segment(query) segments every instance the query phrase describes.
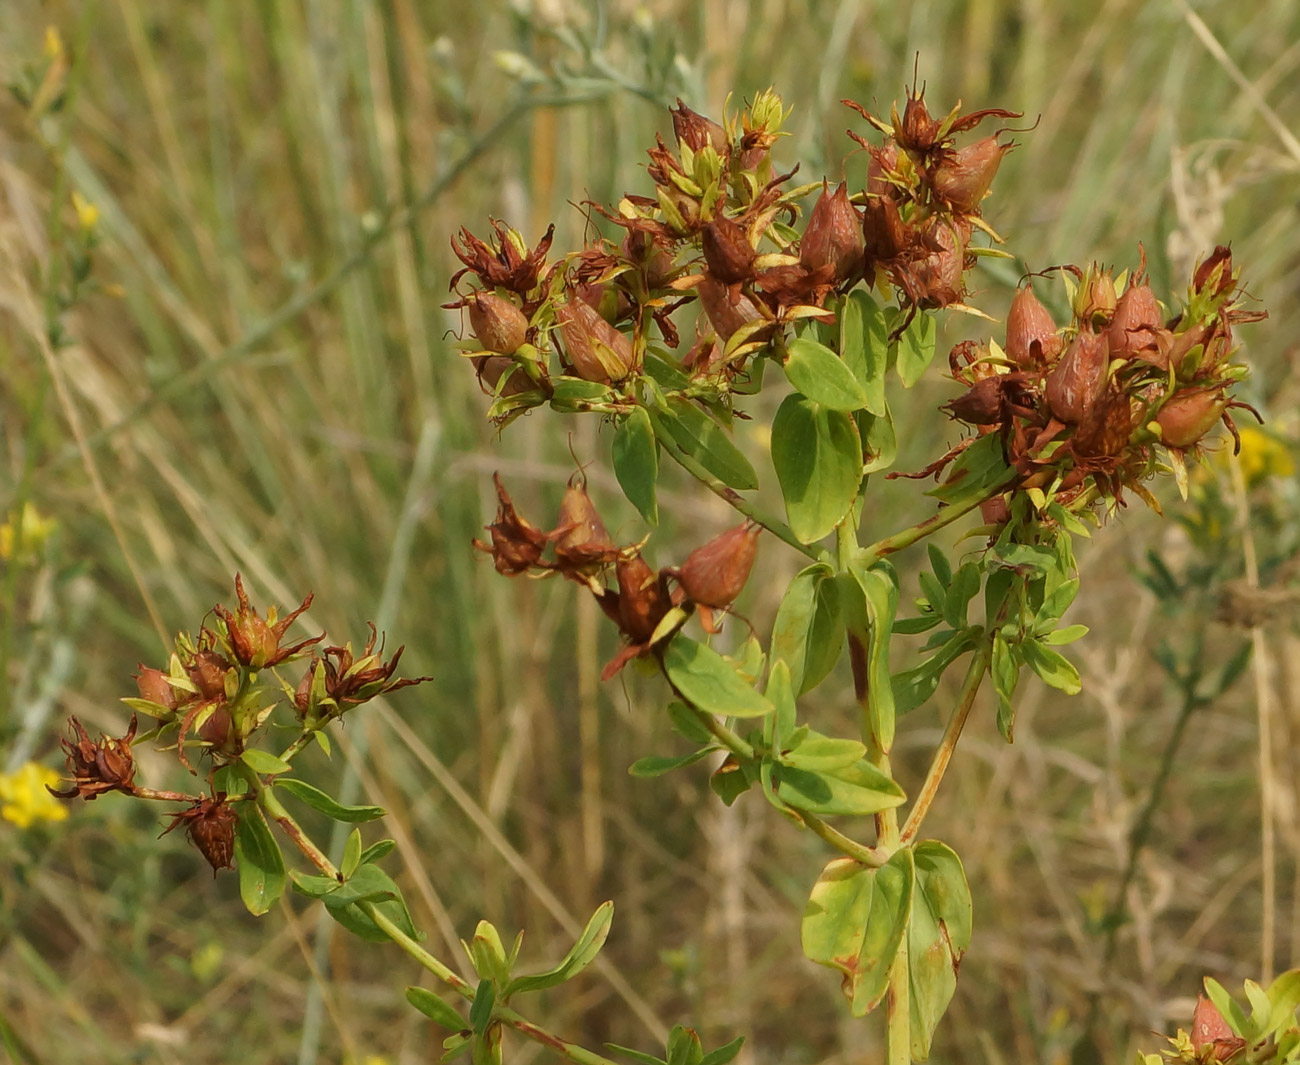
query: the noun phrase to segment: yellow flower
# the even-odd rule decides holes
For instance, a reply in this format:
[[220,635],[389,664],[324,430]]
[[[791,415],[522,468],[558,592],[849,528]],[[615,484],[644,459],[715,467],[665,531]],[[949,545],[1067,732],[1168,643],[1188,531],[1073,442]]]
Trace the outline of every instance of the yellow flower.
[[46,56],[50,59],[57,59],[63,56],[65,48],[58,27],[51,25],[46,27],[44,38],[44,49]]
[[[1254,487],[1269,478],[1277,477],[1284,478],[1295,474],[1295,463],[1289,447],[1274,435],[1258,427],[1246,426],[1240,430],[1241,448],[1238,457],[1243,478],[1248,487]],[[1214,453],[1214,460],[1226,469],[1229,461],[1230,448]]]
[[[30,558],[38,552],[58,524],[53,518],[44,518],[31,503],[24,504],[20,526],[21,532],[21,551],[24,556]],[[13,554],[15,535],[14,522],[11,520],[0,526],[0,560],[9,560]]]
[[79,223],[83,231],[88,233],[94,230],[100,217],[99,209],[92,203],[84,199],[79,192],[75,191],[72,194],[72,199]]
[[0,775],[0,816],[21,828],[26,828],[36,821],[42,820],[56,822],[65,819],[68,815],[67,808],[46,790],[46,785],[53,786],[59,783],[60,777],[55,770],[34,762],[28,762],[13,772]]

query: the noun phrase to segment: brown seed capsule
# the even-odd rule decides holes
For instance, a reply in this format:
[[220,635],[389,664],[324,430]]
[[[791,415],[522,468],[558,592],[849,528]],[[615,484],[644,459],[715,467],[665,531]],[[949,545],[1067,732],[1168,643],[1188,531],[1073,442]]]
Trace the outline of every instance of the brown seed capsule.
[[1052,414],[1062,422],[1068,424],[1079,424],[1104,387],[1108,362],[1108,350],[1106,336],[1084,332],[1078,335],[1065,350],[1045,382],[1045,397]]
[[168,675],[160,670],[145,666],[140,662],[139,671],[135,676],[140,697],[173,710],[177,708],[178,702],[176,691],[169,682]]
[[676,109],[670,109],[676,138],[680,144],[685,145],[693,151],[698,151],[710,144],[721,156],[727,153],[727,138],[725,130],[721,125],[692,110],[678,97]]
[[761,313],[749,297],[741,294],[733,301],[731,293],[725,284],[706,276],[696,287],[696,292],[707,317],[719,337],[725,342],[743,325],[762,317]]
[[575,373],[584,380],[607,384],[624,380],[634,368],[634,351],[630,339],[612,326],[588,303],[575,297],[555,304],[555,313],[568,360]]
[[755,275],[754,264],[757,254],[743,228],[732,220],[720,215],[704,227],[701,233],[702,250],[710,272],[716,280],[729,285],[751,280]]
[[1192,447],[1211,431],[1227,410],[1229,399],[1221,385],[1204,388],[1186,388],[1177,392],[1162,406],[1155,419],[1161,428],[1161,439],[1167,446],[1181,449]]
[[1011,150],[1013,144],[1000,144],[994,134],[954,152],[947,152],[932,176],[932,188],[937,197],[948,204],[951,209],[960,213],[977,213],[980,203],[987,193],[1005,154]]
[[1131,358],[1143,352],[1155,353],[1155,334],[1162,326],[1162,318],[1159,306],[1149,285],[1144,283],[1138,285],[1130,284],[1119,298],[1107,331],[1110,353],[1113,358]]
[[917,263],[909,271],[909,284],[905,287],[915,296],[917,304],[924,309],[942,308],[960,300],[964,292],[965,248],[970,236],[970,225],[961,219],[948,220],[936,218],[923,237],[932,246],[937,246],[937,250]]
[[478,291],[469,295],[467,304],[471,328],[475,337],[485,350],[505,355],[511,355],[524,343],[528,326],[528,320],[520,309],[511,302],[490,292]]
[[1116,456],[1123,450],[1129,439],[1132,427],[1132,402],[1117,381],[1112,380],[1110,386],[1090,406],[1076,429],[1073,440],[1075,455],[1080,458],[1099,458]]
[[665,582],[638,554],[619,558],[615,569],[619,592],[618,605],[619,625],[624,634],[635,644],[647,644],[659,623],[671,608],[671,602]]
[[232,664],[219,653],[211,650],[197,651],[186,667],[187,674],[198,690],[199,696],[204,700],[221,699],[225,697],[225,679],[227,671],[232,668]]
[[557,526],[548,536],[553,542],[556,558],[562,573],[588,575],[595,573],[602,565],[615,561],[618,553],[607,530],[586,490],[586,479],[581,473],[576,473],[569,481],[561,503]]
[[1193,1015],[1191,1035],[1191,1042],[1197,1053],[1196,1060],[1208,1063],[1228,1061],[1246,1046],[1246,1040],[1236,1034],[1210,999],[1200,993]]
[[832,267],[831,280],[837,284],[856,274],[861,268],[864,244],[861,222],[848,197],[846,184],[842,181],[833,194],[829,193],[825,186],[812,212],[801,243],[800,254],[801,264],[810,271],[818,270],[828,265]]
[[730,605],[740,593],[748,580],[756,555],[761,526],[751,521],[747,521],[721,534],[692,552],[681,567],[678,578],[681,587],[689,599],[700,605],[721,609]]
[[903,252],[908,244],[908,228],[903,222],[897,204],[891,195],[883,194],[868,198],[864,207],[863,218],[864,252],[868,268],[876,262],[893,260]]
[[998,425],[1004,418],[1003,386],[1002,375],[993,375],[976,381],[966,392],[941,407],[953,418],[974,425]]
[[1008,311],[1005,353],[1024,370],[1043,370],[1059,352],[1061,344],[1054,321],[1047,309],[1036,297],[1031,286],[1027,285],[1016,293]]
[[518,575],[538,564],[547,541],[547,535],[519,515],[498,474],[493,474],[498,500],[497,520],[487,527],[491,537],[491,545],[478,540],[473,541],[473,547],[492,555],[497,572],[506,575]]
[[1010,519],[1010,510],[1006,496],[1000,495],[982,501],[980,505],[981,516],[986,525],[1002,525]]
[[[251,604],[242,584],[242,577],[238,572],[235,576],[235,587],[239,612],[234,613],[219,603],[213,611],[225,622],[229,639],[236,659],[247,668],[260,669],[277,665],[323,639],[325,634],[288,646],[281,646],[281,642],[292,623],[310,607],[313,597],[310,593],[297,608],[283,618],[277,620],[275,607],[270,608],[267,619],[263,620]],[[218,693],[205,691],[205,697],[212,698]]]
[[[479,383],[485,394],[504,398],[535,390],[536,386],[522,367],[507,355],[476,356],[471,360],[476,370]],[[504,378],[506,384],[500,385]]]
[[172,823],[164,830],[163,835],[184,824],[187,837],[200,851],[211,866],[215,875],[219,869],[233,867],[233,849],[237,818],[232,808],[227,804],[225,794],[220,792],[216,798],[204,797],[186,809],[174,814]]

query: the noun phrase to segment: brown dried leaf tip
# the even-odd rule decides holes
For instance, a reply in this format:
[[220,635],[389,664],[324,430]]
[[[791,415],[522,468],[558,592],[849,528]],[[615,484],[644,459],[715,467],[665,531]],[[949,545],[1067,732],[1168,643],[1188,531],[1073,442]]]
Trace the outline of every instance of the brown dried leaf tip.
[[[232,651],[238,662],[251,669],[260,669],[274,666],[291,658],[310,646],[324,639],[324,634],[283,648],[280,643],[290,626],[312,603],[314,595],[308,594],[297,608],[281,619],[277,619],[276,607],[270,607],[265,621],[250,603],[243,586],[241,576],[238,572],[235,576],[235,588],[239,608],[237,613],[233,613],[223,605],[217,604],[213,610],[225,623]],[[205,697],[211,698],[217,693],[204,692]]]
[[538,565],[547,542],[547,534],[538,529],[519,515],[498,474],[494,473],[493,478],[498,498],[497,521],[486,527],[491,537],[491,544],[476,539],[472,542],[474,547],[492,556],[497,572],[507,576],[519,575]]
[[60,798],[71,799],[79,796],[89,801],[108,791],[122,791],[132,795],[135,791],[135,765],[131,745],[137,730],[137,718],[133,715],[127,731],[122,738],[113,738],[101,735],[99,742],[92,741],[81,722],[75,717],[69,717],[69,723],[74,733],[73,739],[60,739],[66,753],[69,776],[74,786],[63,791],[47,788],[51,793]]
[[162,832],[163,836],[184,824],[186,834],[191,843],[195,845],[212,867],[215,876],[217,871],[223,868],[233,868],[233,850],[237,817],[233,809],[228,805],[226,793],[218,793],[215,798],[205,797],[196,801],[188,808],[174,814],[172,823]]
[[454,275],[449,286],[453,290],[464,273],[473,272],[486,288],[503,288],[514,292],[525,299],[538,284],[554,234],[554,225],[549,226],[545,235],[531,251],[519,233],[496,219],[491,219],[497,237],[495,245],[486,242],[462,228],[459,234],[451,238],[452,250],[466,267]]

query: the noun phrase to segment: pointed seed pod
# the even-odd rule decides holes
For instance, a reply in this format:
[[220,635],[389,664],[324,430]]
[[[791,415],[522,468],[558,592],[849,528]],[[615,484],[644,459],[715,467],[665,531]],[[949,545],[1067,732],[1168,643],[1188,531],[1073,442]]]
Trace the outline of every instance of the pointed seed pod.
[[710,144],[719,155],[725,155],[728,146],[725,129],[718,123],[694,111],[678,97],[676,109],[670,109],[675,135],[679,143],[688,147],[693,151],[698,151]]
[[634,352],[630,339],[612,326],[593,308],[583,300],[574,297],[555,304],[555,313],[568,360],[577,376],[588,381],[607,384],[623,380],[633,370]]
[[987,193],[1005,155],[1014,145],[1010,143],[1001,145],[994,134],[954,152],[945,153],[945,157],[932,176],[932,188],[937,197],[947,203],[952,210],[961,213],[977,213],[980,203]]
[[578,472],[569,481],[560,505],[557,527],[548,535],[554,544],[555,556],[563,572],[594,573],[601,565],[615,560],[617,552],[606,528],[586,490],[586,478]]
[[688,598],[700,605],[720,609],[729,606],[741,592],[747,582],[756,556],[758,539],[762,527],[751,521],[747,521],[721,534],[692,552],[680,569],[679,581]]
[[712,278],[706,276],[695,288],[702,307],[719,338],[725,342],[742,326],[761,317],[761,313],[749,297],[742,294],[733,302],[727,286]]
[[836,283],[842,282],[859,271],[863,257],[864,243],[861,222],[848,197],[846,184],[841,182],[834,193],[829,193],[824,184],[823,191],[813,209],[801,243],[800,263],[811,272],[832,265],[832,280]]
[[481,389],[488,395],[498,395],[497,390],[504,378],[506,383],[500,389],[500,397],[509,397],[533,390],[537,387],[524,370],[511,358],[503,355],[481,356],[472,357]]
[[1222,386],[1205,388],[1186,388],[1177,392],[1162,406],[1155,419],[1161,428],[1161,441],[1168,446],[1181,449],[1192,447],[1211,431],[1224,414],[1230,401]]
[[671,601],[662,578],[652,570],[638,552],[630,557],[619,557],[615,569],[619,592],[618,605],[619,624],[622,631],[634,644],[647,643],[658,625],[671,607]]
[[704,227],[701,234],[703,254],[710,272],[717,280],[729,285],[751,280],[755,273],[753,265],[757,255],[742,227],[730,219],[720,215]]
[[1029,284],[1017,291],[1011,303],[1007,318],[1005,352],[1014,362],[1025,370],[1044,369],[1060,351],[1060,342],[1055,323],[1047,309],[1037,298]]
[[139,673],[134,675],[141,698],[166,707],[174,711],[178,705],[177,693],[170,683],[167,674],[160,670],[145,666],[140,662]]
[[1079,424],[1104,387],[1108,362],[1108,350],[1106,336],[1084,332],[1078,335],[1065,350],[1045,382],[1045,397],[1052,414],[1065,424]]
[[1130,284],[1117,301],[1112,319],[1107,331],[1111,356],[1118,358],[1131,358],[1144,351],[1155,352],[1155,334],[1162,326],[1163,322],[1159,306],[1149,285],[1143,282],[1139,285]]
[[467,304],[471,328],[474,335],[485,350],[505,355],[513,354],[524,342],[529,322],[523,312],[510,301],[487,291],[476,291],[469,296]]

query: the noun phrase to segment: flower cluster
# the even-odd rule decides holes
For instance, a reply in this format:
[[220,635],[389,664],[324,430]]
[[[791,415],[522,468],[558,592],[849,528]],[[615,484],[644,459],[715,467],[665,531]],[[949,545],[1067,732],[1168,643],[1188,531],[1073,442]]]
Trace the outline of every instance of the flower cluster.
[[[269,764],[281,772],[291,757],[328,722],[371,699],[430,678],[395,678],[401,648],[385,663],[373,624],[362,654],[354,657],[351,645],[318,648],[325,634],[293,642],[285,641],[289,629],[313,602],[309,594],[295,609],[281,617],[273,606],[263,617],[249,599],[240,576],[235,576],[236,609],[215,605],[212,624],[201,627],[198,636],[178,634],[167,670],[141,665],[135,677],[139,696],[123,699],[136,712],[124,736],[92,739],[78,718],[70,718],[71,738],[61,741],[67,758],[69,788],[48,791],[59,798],[92,800],[114,790],[133,797],[186,803],[166,831],[183,825],[187,836],[215,869],[231,867],[237,819],[232,803],[249,797],[227,794],[227,785],[238,782],[252,788],[258,771]],[[173,735],[177,761],[193,774],[192,750],[211,762],[206,795],[156,790],[137,784],[133,743]],[[269,719],[282,702],[292,708],[300,735],[279,757],[255,750],[259,758],[246,756],[259,737],[265,739]],[[259,675],[312,655],[301,681],[295,686],[279,678],[279,691],[259,683]],[[138,713],[154,719],[155,727],[138,737]]]
[[545,533],[520,515],[498,475],[494,477],[498,499],[497,519],[487,527],[491,541],[474,540],[475,547],[491,556],[498,572],[510,576],[559,574],[586,586],[625,639],[625,646],[605,668],[602,679],[613,677],[631,659],[650,652],[680,626],[691,612],[697,612],[706,629],[715,631],[714,611],[727,611],[745,586],[755,560],[760,526],[748,521],[726,531],[694,550],[680,567],[665,567],[656,571],[643,556],[644,543],[616,546],[586,491],[585,477],[580,473],[571,478],[561,502],[556,527]]
[[[1232,396],[1232,387],[1245,376],[1245,367],[1233,361],[1233,326],[1263,317],[1262,312],[1243,309],[1239,273],[1233,269],[1230,249],[1220,246],[1196,269],[1183,310],[1167,318],[1145,278],[1144,265],[1125,280],[1098,266],[1064,268],[1071,295],[1071,321],[1060,328],[1028,283],[1017,292],[1008,314],[1004,348],[993,341],[960,343],[948,356],[954,377],[969,388],[945,407],[952,417],[977,427],[980,433],[1001,432],[1008,462],[1018,474],[1014,489],[1037,489],[1066,505],[1100,496],[1120,501],[1127,486],[1149,501],[1153,499],[1140,483],[1168,461],[1178,468],[1221,419],[1237,436],[1229,409],[1248,406]],[[988,517],[1006,513],[1005,501],[993,500],[985,510]]]
[[[683,381],[696,398],[725,398],[752,385],[755,356],[776,350],[787,326],[809,319],[833,322],[827,300],[860,282],[895,288],[908,311],[957,305],[965,291],[964,273],[974,264],[973,235],[977,229],[994,236],[980,216],[980,205],[1010,144],[993,136],[959,148],[955,139],[989,117],[1020,117],[997,109],[931,119],[921,93],[909,94],[904,115],[888,124],[857,104],[845,101],[888,137],[880,148],[851,133],[871,154],[867,187],[852,192],[843,181],[833,191],[826,181],[786,188],[795,171],[775,174],[770,152],[789,113],[771,91],[762,93],[740,114],[719,125],[679,102],[672,114],[676,148],[659,139],[649,153],[654,195],[626,194],[614,208],[589,205],[625,233],[618,245],[599,237],[552,265],[545,264],[554,228],[531,250],[521,235],[498,221],[491,242],[462,230],[451,246],[465,267],[452,278],[453,289],[469,274],[479,283],[447,307],[465,309],[478,350],[468,352],[484,390],[496,398],[491,415],[501,423],[543,402],[565,410],[626,411],[647,376],[671,388]],[[678,311],[695,306],[694,336],[684,338]],[[801,200],[815,192],[817,196],[800,233]]]

